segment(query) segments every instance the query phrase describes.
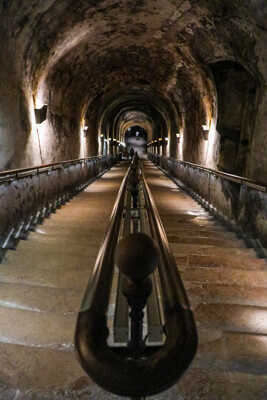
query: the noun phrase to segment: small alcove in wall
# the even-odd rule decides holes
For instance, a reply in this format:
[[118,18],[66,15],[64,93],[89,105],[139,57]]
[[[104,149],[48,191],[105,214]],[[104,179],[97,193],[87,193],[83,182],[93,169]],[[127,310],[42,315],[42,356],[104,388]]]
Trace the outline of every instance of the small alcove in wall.
[[256,116],[257,100],[257,81],[253,75],[249,72],[239,63],[232,61],[220,61],[210,65],[212,70],[217,91],[218,110],[217,129],[220,135],[220,154],[218,164],[218,169],[231,173],[246,176],[247,171]]

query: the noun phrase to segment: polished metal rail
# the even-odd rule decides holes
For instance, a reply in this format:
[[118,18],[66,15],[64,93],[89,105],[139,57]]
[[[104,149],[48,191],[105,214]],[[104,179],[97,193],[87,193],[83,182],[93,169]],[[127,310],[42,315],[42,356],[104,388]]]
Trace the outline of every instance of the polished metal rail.
[[51,170],[51,171],[56,169],[65,168],[69,166],[99,160],[100,160],[104,157],[98,156],[94,156],[92,157],[82,158],[76,159],[57,162],[53,163],[45,164],[24,168],[15,169],[2,171],[0,173],[0,184],[5,182],[9,180],[17,179],[21,177],[25,178],[26,177],[34,175]]
[[[200,171],[204,171],[215,176],[221,177],[229,181],[241,184],[242,185],[246,185],[249,187],[255,188],[255,189],[263,192],[267,192],[267,186],[261,183],[251,179],[233,174],[228,173],[220,171],[205,167],[201,165],[193,163],[186,161],[178,160],[171,158],[169,158],[170,161],[178,165],[189,166]],[[157,155],[150,153],[149,156],[150,158],[160,164],[160,160],[162,156]]]
[[131,355],[130,349],[108,346],[107,341],[109,334],[107,326],[107,313],[114,268],[114,257],[122,215],[129,169],[121,185],[113,210],[108,231],[96,261],[94,270],[86,291],[77,320],[75,335],[75,346],[77,355],[82,367],[98,385],[109,391],[118,395],[134,398],[141,398],[159,393],[173,385],[181,376],[190,364],[196,352],[197,344],[197,334],[192,312],[170,248],[150,191],[143,175],[145,195],[153,238],[160,250],[160,259],[159,272],[164,314],[166,340],[162,346],[149,347],[140,359]]
[[34,229],[35,225],[40,223],[53,212],[86,187],[90,182],[99,177],[110,167],[116,162],[115,157],[91,157],[60,162],[38,166],[0,172],[0,263],[7,249],[14,249],[20,239],[26,239],[28,232]]
[[247,246],[254,248],[259,257],[263,258],[267,258],[267,236],[266,231],[267,205],[267,186],[253,180],[203,167],[199,165],[187,162],[152,154],[149,154],[149,158],[157,165],[177,184],[185,190],[222,223],[229,229],[237,233],[238,237],[243,238]]

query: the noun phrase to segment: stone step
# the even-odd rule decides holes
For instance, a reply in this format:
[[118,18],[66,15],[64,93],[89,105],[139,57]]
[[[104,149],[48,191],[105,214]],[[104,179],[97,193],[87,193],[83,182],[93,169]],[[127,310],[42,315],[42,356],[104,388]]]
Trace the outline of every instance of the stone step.
[[204,343],[200,344],[198,350],[194,364],[194,367],[203,368],[212,370],[233,372],[235,371],[257,375],[265,375],[267,372],[267,336],[262,335],[244,334],[240,333],[224,332],[222,336],[213,342]]
[[246,246],[243,240],[225,238],[217,237],[218,236],[211,238],[213,237],[199,236],[191,236],[175,235],[171,234],[173,235],[167,235],[168,240],[170,243],[179,244],[200,245],[204,245],[220,247],[225,248],[246,248]]
[[181,275],[184,282],[188,283],[209,284],[215,284],[228,286],[245,287],[256,287],[267,288],[267,271],[248,271],[232,269],[227,269],[227,273],[223,268],[188,268],[184,271],[181,271]]
[[83,293],[80,289],[76,290],[70,288],[66,289],[54,288],[38,286],[34,286],[19,284],[5,283],[1,282],[0,299],[0,307],[13,308],[31,311],[44,312],[65,315],[71,314],[79,311],[83,295]]
[[[41,347],[31,347],[6,343],[0,343],[0,363],[1,367],[0,374],[0,381],[13,388],[25,389],[33,392],[44,389],[46,390],[51,389],[56,390],[61,389],[74,388],[78,386],[82,379],[86,385],[92,382],[85,374],[76,359],[73,351],[60,351],[56,349]],[[1,400],[9,399],[5,397],[0,392]],[[45,398],[50,400],[52,397],[36,397],[31,398]]]
[[260,287],[236,286],[219,284],[207,283],[202,284],[198,283],[193,283],[188,281],[184,281],[184,282],[191,305],[194,309],[201,303],[209,304],[210,303],[236,304],[254,306],[259,307],[263,307],[267,308],[267,291],[265,287]]
[[195,318],[199,326],[202,326],[219,329],[223,331],[239,332],[262,335],[267,335],[267,308],[251,306],[246,306],[235,304],[225,304],[221,303],[213,304],[205,304],[203,303],[198,305],[194,312]]
[[[77,252],[73,251],[68,254],[62,247],[57,250],[56,246],[51,246],[51,250],[48,245],[44,247],[42,246],[29,249],[21,248],[16,251],[8,251],[5,256],[1,264],[0,275],[8,268],[13,267],[19,267],[25,269],[33,267],[40,269],[45,269],[53,271],[63,269],[87,269],[94,264],[99,245],[91,249],[91,247],[82,253],[78,251]],[[89,254],[87,250],[91,250]]]
[[258,259],[254,257],[235,257],[230,254],[225,253],[223,256],[219,256],[211,254],[207,255],[198,255],[174,256],[179,270],[184,270],[187,268],[226,268],[226,271],[229,267],[230,269],[253,270],[267,270],[267,264],[265,259]]
[[55,242],[55,244],[59,243],[63,243],[68,241],[76,245],[90,246],[88,245],[94,246],[95,243],[99,243],[103,238],[102,234],[100,238],[97,234],[92,235],[92,238],[86,231],[85,233],[81,230],[76,235],[69,231],[67,227],[61,232],[66,232],[63,234],[57,234],[57,232],[40,232],[40,229],[38,232],[34,232],[29,236],[28,240],[19,243],[35,242],[40,243],[46,242],[44,243],[51,243]]
[[72,314],[62,315],[51,313],[32,311],[2,307],[0,307],[0,319],[2,323],[0,327],[0,343],[10,343],[33,347],[39,347],[59,349],[67,351],[73,348],[73,340],[77,314],[76,313]]
[[[55,238],[47,236],[45,237],[37,234],[33,234],[30,238],[30,240],[24,240],[19,242],[14,255],[19,254],[19,251],[41,251],[49,253],[51,252],[51,256],[54,256],[54,253],[63,250],[66,255],[77,254],[81,254],[84,256],[90,256],[92,249],[98,251],[99,247],[103,240],[103,237],[99,238],[96,237],[93,243],[89,240],[82,243],[74,238],[68,246],[64,237],[59,237]],[[13,253],[13,250],[9,251],[5,254]]]
[[210,227],[209,229],[202,227],[199,228],[189,224],[180,226],[175,228],[175,223],[173,227],[169,222],[168,225],[169,226],[165,226],[165,230],[167,235],[171,235],[173,234],[179,236],[190,237],[191,235],[194,237],[203,236],[209,238],[214,238],[214,236],[217,236],[223,238],[228,238],[237,239],[237,235],[233,232],[227,231],[222,227]]
[[267,393],[267,379],[266,375],[260,375],[238,372],[233,372],[226,370],[222,371],[218,371],[214,368],[207,369],[194,367],[194,363],[184,375],[177,386],[177,395],[182,397],[174,398],[174,400],[255,400],[265,400]]
[[0,276],[1,282],[6,283],[25,284],[33,286],[43,286],[52,288],[79,289],[84,290],[92,271],[94,264],[89,265],[87,264],[85,268],[82,268],[78,265],[66,269],[62,268],[53,269],[49,268],[49,261],[47,261],[47,268],[43,269],[33,265],[23,269],[21,266],[13,265],[7,265],[0,270]]
[[202,244],[180,243],[171,243],[171,247],[175,256],[188,255],[211,255],[222,256],[222,257],[226,254],[230,254],[233,256],[242,258],[245,257],[256,257],[256,253],[255,253],[254,249],[247,249],[244,245],[240,246],[238,245],[235,247],[222,247],[214,246],[206,244],[200,245]]

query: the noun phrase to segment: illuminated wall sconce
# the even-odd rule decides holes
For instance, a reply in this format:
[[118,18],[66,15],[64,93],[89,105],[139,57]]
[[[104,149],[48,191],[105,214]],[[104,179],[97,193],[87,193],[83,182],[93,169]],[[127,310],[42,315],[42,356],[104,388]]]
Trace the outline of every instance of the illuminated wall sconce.
[[105,135],[101,134],[100,137],[103,138],[104,136]]
[[166,137],[165,136],[165,140],[167,143],[169,139]]
[[204,138],[204,140],[208,140],[209,132],[209,124],[204,124],[206,125],[202,125],[203,134]]
[[179,143],[181,138],[181,134],[179,133],[176,134],[177,142],[178,143]]
[[48,106],[47,105],[43,105],[43,107],[39,109],[34,109],[35,115],[36,124],[40,124],[46,120],[47,114],[47,110]]
[[83,130],[84,136],[85,138],[87,136],[88,126],[84,126]]

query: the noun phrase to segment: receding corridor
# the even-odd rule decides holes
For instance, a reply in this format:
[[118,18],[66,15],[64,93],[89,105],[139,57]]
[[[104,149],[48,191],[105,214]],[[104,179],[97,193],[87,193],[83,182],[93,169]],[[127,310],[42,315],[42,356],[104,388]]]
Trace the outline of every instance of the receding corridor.
[[267,400],[267,392],[267,15],[267,0],[0,0],[0,390],[0,400],[115,400],[121,397],[136,400]]

